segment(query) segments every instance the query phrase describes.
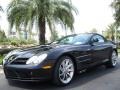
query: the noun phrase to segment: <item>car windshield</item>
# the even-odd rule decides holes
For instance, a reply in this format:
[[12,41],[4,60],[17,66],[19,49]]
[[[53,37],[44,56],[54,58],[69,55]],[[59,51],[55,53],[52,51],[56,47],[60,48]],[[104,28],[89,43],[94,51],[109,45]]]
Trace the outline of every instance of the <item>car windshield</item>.
[[56,42],[58,44],[72,44],[76,45],[79,44],[83,44],[87,43],[91,35],[92,34],[81,34],[79,35],[75,35],[67,36],[61,39]]

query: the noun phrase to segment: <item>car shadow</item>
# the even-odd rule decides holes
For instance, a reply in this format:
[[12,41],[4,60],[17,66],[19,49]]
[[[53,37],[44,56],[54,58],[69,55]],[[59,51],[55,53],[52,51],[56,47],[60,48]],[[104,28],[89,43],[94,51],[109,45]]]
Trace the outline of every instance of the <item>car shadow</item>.
[[105,66],[102,66],[96,67],[90,70],[80,74],[76,75],[74,79],[71,83],[71,84],[68,85],[63,87],[60,87],[53,85],[51,81],[43,82],[23,82],[13,81],[9,81],[9,83],[7,83],[11,86],[15,86],[14,87],[26,89],[39,90],[41,89],[46,90],[59,90],[63,89],[61,90],[71,89],[73,88],[82,86],[82,85],[87,83],[91,81],[101,77],[110,73],[112,73],[112,72],[117,70],[120,69],[120,67],[118,64],[116,68],[105,68]]

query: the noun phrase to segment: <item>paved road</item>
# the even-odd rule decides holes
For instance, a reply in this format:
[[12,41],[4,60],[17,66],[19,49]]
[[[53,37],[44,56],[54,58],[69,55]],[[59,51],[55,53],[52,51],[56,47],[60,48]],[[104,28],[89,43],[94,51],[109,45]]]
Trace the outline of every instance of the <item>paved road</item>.
[[67,89],[72,90],[120,90],[120,61],[119,61],[116,68],[108,69],[107,69],[103,66],[101,66],[87,72],[85,72],[76,76],[72,83],[70,85],[63,87],[57,87],[53,85],[52,85],[50,81],[48,82],[35,83],[21,82],[8,82],[4,77],[4,75],[0,69],[0,90],[69,90]]

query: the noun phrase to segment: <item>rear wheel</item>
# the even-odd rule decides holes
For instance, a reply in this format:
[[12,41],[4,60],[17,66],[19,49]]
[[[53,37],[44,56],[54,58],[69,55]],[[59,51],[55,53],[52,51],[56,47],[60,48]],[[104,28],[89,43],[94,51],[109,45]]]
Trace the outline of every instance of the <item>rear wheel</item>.
[[54,73],[54,78],[53,76],[54,82],[54,84],[59,85],[65,85],[69,84],[72,80],[74,76],[75,69],[74,64],[71,58],[67,56],[63,56],[65,57],[60,58],[57,64],[56,65]]
[[116,66],[118,57],[116,51],[113,51],[111,56],[110,57],[109,61],[106,63],[106,67],[115,67]]

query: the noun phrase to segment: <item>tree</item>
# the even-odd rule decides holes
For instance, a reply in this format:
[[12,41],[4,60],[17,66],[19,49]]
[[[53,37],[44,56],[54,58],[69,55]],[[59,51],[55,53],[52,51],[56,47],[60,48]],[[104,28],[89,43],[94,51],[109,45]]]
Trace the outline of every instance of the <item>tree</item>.
[[7,39],[4,31],[3,30],[2,31],[0,27],[0,42],[3,42]]
[[0,6],[0,11],[3,11],[2,6]]
[[26,27],[30,27],[32,28],[35,23],[38,28],[39,28],[39,44],[45,44],[45,38],[46,28],[46,24],[48,25],[52,33],[53,28],[53,24],[57,23],[62,25],[62,27],[66,28],[70,28],[70,30],[73,30],[73,26],[74,20],[73,11],[77,13],[77,11],[75,7],[70,3],[64,0],[14,0],[9,4],[8,9],[8,19],[10,23],[11,28],[13,28],[14,25],[19,32],[19,27],[23,26]]
[[50,38],[51,42],[55,41],[59,39],[58,33],[55,29],[53,35],[52,33]]
[[111,40],[114,41],[115,41],[116,35],[115,36],[117,29],[116,28],[116,24],[115,23],[108,25],[108,26],[106,30],[106,35],[104,36]]
[[94,29],[90,30],[90,33],[97,33],[97,29],[96,28],[92,28]]
[[0,11],[4,12],[3,11],[3,9],[1,5],[0,7]]
[[114,15],[116,23],[114,23],[118,26],[120,26],[120,0],[113,0],[112,4],[111,5],[112,7],[115,11]]

